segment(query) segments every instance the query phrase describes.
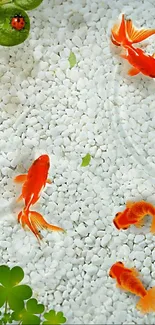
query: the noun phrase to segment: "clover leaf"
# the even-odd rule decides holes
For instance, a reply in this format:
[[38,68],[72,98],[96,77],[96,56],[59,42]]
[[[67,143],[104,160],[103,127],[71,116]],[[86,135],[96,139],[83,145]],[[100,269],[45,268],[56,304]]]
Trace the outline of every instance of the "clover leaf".
[[41,4],[43,0],[15,0],[15,2],[14,0],[15,4],[21,7],[25,10],[31,10],[35,8]]
[[0,307],[2,307],[3,306],[5,302],[9,304],[10,309],[11,309],[15,311],[19,311],[23,309],[24,307],[24,300],[25,300],[29,299],[32,295],[32,291],[30,287],[26,285],[18,285],[18,283],[20,283],[24,276],[24,273],[22,269],[18,266],[15,267],[10,270],[9,266],[3,265],[1,266],[0,267],[0,285],[1,283],[0,287]]
[[66,318],[64,317],[62,312],[57,312],[57,314],[54,310],[50,310],[49,312],[44,314],[44,318],[47,320],[42,323],[44,325],[51,325],[53,324],[58,325],[62,324],[66,322]]
[[[30,26],[30,21],[28,16],[24,10],[20,7],[13,4],[5,4],[0,6],[0,45],[7,46],[12,46],[17,45],[25,41],[29,34]],[[17,28],[13,28],[11,23],[13,18],[18,15],[22,17],[24,21],[24,25],[22,29],[20,30],[15,29]]]
[[85,167],[89,165],[91,159],[91,155],[89,153],[84,157],[82,159],[81,167]]
[[39,317],[34,314],[39,314],[43,313],[44,309],[44,305],[42,304],[38,304],[37,300],[33,298],[31,299],[29,299],[26,304],[26,308],[25,308],[21,311],[17,312],[13,312],[12,316],[12,320],[13,319],[17,321],[21,321],[19,322],[24,325],[29,324],[40,324],[40,317]]
[[73,68],[76,64],[76,57],[74,53],[72,52],[70,52],[70,56],[69,56],[68,60],[70,64],[70,68]]

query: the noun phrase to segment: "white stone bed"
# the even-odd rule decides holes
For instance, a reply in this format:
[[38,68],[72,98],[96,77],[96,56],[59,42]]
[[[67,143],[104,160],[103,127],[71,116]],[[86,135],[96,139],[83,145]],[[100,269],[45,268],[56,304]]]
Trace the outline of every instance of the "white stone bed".
[[[117,288],[114,280],[108,276],[109,268],[118,260],[123,261],[127,267],[136,267],[140,273],[143,284],[148,288],[155,285],[155,237],[150,232],[150,217],[141,229],[132,226],[126,231],[117,231],[112,222],[116,212],[124,209],[127,200],[146,200],[155,205],[155,81],[140,74],[134,77],[127,76],[129,65],[119,57],[120,50],[110,44],[110,29],[122,11],[137,25],[155,29],[155,5],[153,0],[109,0],[76,0],[70,1],[54,0],[44,0],[41,6],[29,13],[31,20],[31,32],[29,38],[22,44],[13,48],[0,47],[0,150],[0,263],[12,266],[19,265],[24,268],[25,276],[24,281],[32,287],[39,301],[44,303],[47,307],[62,311],[67,319],[67,324],[155,324],[155,314],[143,315],[135,308],[138,298]],[[67,230],[67,235],[42,231],[44,238],[41,248],[32,232],[23,230],[17,222],[17,216],[23,205],[15,205],[15,199],[19,194],[21,188],[13,184],[12,178],[20,173],[27,171],[34,159],[44,153],[49,153],[51,164],[49,175],[54,184],[47,185],[34,209],[43,214],[46,220]],[[148,46],[146,50],[150,53],[155,52],[155,35],[147,40]],[[92,158],[89,166],[81,168],[82,156],[91,153]],[[71,50],[76,55],[77,64],[70,70],[68,59]]]

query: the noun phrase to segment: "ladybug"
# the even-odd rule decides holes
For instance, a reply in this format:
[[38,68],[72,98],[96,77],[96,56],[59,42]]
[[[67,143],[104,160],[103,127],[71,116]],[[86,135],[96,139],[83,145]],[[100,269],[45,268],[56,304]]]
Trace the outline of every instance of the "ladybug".
[[13,28],[19,31],[23,29],[25,26],[25,22],[24,18],[20,15],[15,15],[11,20],[11,24],[12,28]]

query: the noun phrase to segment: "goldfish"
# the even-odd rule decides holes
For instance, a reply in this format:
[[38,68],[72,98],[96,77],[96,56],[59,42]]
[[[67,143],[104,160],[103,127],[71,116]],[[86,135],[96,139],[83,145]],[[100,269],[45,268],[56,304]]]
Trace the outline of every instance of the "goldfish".
[[148,290],[146,290],[139,278],[139,274],[137,270],[133,268],[126,268],[123,263],[119,261],[114,264],[111,268],[109,274],[109,276],[115,279],[117,283],[117,287],[123,289],[139,296],[140,298],[136,306],[142,313],[146,313],[153,312],[155,311],[155,287],[152,288]]
[[122,212],[120,212],[116,213],[115,217],[113,220],[113,222],[116,228],[119,229],[127,229],[131,226],[129,225],[134,225],[138,227],[140,227],[144,224],[143,219],[146,215],[151,215],[152,217],[152,222],[151,229],[150,229],[153,234],[155,233],[155,207],[150,203],[143,201],[136,202],[128,201],[126,204],[126,209]]
[[122,46],[127,45],[132,47],[132,44],[134,44],[142,41],[154,34],[155,34],[155,29],[139,29],[135,27],[131,19],[125,19],[125,15],[123,14],[122,13],[122,18],[120,24],[118,23],[114,24],[113,28],[111,30],[111,42],[117,46]]
[[26,225],[31,230],[38,239],[42,239],[42,238],[38,230],[39,227],[55,231],[64,231],[64,229],[52,225],[46,222],[42,215],[34,211],[30,211],[30,206],[34,205],[39,199],[42,191],[47,183],[52,183],[48,178],[48,173],[50,165],[49,155],[42,155],[34,161],[32,165],[29,169],[27,174],[18,175],[14,178],[14,182],[19,183],[23,183],[21,195],[17,199],[17,203],[23,199],[25,205],[22,211],[18,215],[18,220],[22,225],[24,229]]
[[150,77],[155,78],[155,52],[153,55],[149,55],[144,52],[143,50],[138,48],[134,49],[127,45],[124,46],[124,47],[127,51],[127,53],[125,54],[121,54],[121,58],[122,57],[128,61],[133,67],[128,71],[128,75],[132,76],[136,75],[141,72],[143,74]]

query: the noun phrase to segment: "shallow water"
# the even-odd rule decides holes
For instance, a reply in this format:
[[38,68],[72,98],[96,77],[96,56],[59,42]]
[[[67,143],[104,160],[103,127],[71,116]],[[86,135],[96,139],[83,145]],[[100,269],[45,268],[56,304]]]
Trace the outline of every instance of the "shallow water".
[[[45,0],[42,5],[29,14],[31,18],[31,32],[29,38],[21,45],[11,48],[0,48],[0,73],[1,77],[0,90],[1,99],[0,126],[0,177],[1,181],[0,194],[0,242],[1,264],[22,266],[25,273],[25,283],[31,285],[40,302],[51,308],[63,311],[68,324],[154,324],[154,314],[143,316],[135,308],[138,298],[116,288],[115,281],[108,276],[109,268],[118,260],[122,260],[129,267],[136,267],[141,274],[141,278],[146,288],[155,285],[155,237],[150,234],[150,217],[141,229],[131,227],[126,231],[117,231],[112,224],[115,213],[124,209],[126,200],[146,200],[155,205],[154,190],[155,185],[154,122],[154,80],[140,74],[134,77],[127,76],[129,65],[119,57],[119,50],[110,44],[109,36],[111,28],[121,12],[132,18],[136,26],[146,26],[150,28],[155,26],[154,18],[155,12],[153,1],[97,1],[82,0],[78,1]],[[35,158],[44,153],[49,153],[51,164],[49,176],[53,181],[52,185],[47,185],[35,207],[36,211],[42,213],[46,220],[67,230],[66,235],[41,231],[44,238],[41,248],[32,233],[24,230],[17,222],[17,215],[24,205],[15,203],[15,198],[19,195],[21,188],[13,184],[12,180],[15,175],[26,172]],[[71,50],[76,55],[77,64],[70,70],[68,59]],[[82,158],[89,152],[92,157],[89,166],[81,167]],[[149,53],[154,53],[154,35],[147,40]]]

